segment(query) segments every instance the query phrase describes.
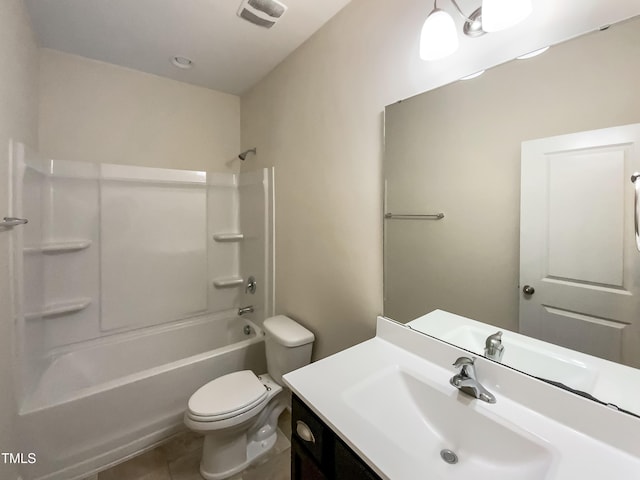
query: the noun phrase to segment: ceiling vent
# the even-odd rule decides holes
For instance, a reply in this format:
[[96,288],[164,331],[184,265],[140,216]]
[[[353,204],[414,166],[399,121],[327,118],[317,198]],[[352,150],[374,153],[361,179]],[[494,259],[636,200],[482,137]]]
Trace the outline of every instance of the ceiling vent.
[[256,25],[267,28],[271,28],[287,10],[288,7],[276,0],[243,0],[237,13],[239,17],[240,17]]

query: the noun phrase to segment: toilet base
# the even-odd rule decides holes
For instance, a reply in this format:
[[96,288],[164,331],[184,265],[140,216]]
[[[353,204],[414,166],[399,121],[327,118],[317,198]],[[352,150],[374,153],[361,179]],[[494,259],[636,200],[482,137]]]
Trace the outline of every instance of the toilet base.
[[207,480],[225,480],[239,473],[266,455],[275,445],[277,438],[277,430],[267,438],[259,441],[252,441],[247,444],[246,451],[246,460],[230,469],[223,472],[212,472],[207,470],[207,466],[205,460],[207,453],[203,450],[203,458],[200,464],[200,473],[203,478]]

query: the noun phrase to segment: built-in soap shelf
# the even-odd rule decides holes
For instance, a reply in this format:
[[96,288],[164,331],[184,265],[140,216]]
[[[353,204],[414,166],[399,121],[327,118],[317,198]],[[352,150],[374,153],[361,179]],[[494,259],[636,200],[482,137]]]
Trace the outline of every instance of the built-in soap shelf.
[[47,305],[42,311],[29,313],[25,314],[25,319],[30,320],[40,318],[47,318],[60,316],[78,312],[87,308],[93,302],[88,298],[81,298],[67,302],[63,302]]
[[74,252],[86,249],[90,247],[92,243],[91,240],[79,240],[75,241],[55,242],[45,243],[39,246],[27,247],[23,250],[25,254],[38,253],[50,254]]
[[238,242],[243,240],[244,236],[242,233],[219,233],[213,235],[213,239],[217,242]]
[[226,277],[224,278],[218,278],[213,281],[214,286],[219,289],[233,288],[244,285],[244,279],[241,277]]

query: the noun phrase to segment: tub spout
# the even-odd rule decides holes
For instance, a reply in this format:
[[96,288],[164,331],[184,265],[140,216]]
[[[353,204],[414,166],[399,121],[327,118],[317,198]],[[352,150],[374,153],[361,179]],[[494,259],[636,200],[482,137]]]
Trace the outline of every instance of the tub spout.
[[254,311],[254,307],[252,306],[245,306],[247,307],[242,307],[238,309],[238,315],[241,316],[248,313],[253,313]]

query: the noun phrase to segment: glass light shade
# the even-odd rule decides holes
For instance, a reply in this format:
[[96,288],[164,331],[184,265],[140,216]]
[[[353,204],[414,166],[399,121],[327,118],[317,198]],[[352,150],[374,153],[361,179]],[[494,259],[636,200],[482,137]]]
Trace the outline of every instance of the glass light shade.
[[482,0],[482,29],[486,32],[493,32],[502,30],[510,27],[525,19],[532,11],[532,4],[531,0]]
[[450,55],[456,51],[458,47],[458,38],[454,21],[452,17],[446,12],[440,9],[434,9],[426,19],[422,28],[420,40],[420,57],[424,60],[436,60]]

